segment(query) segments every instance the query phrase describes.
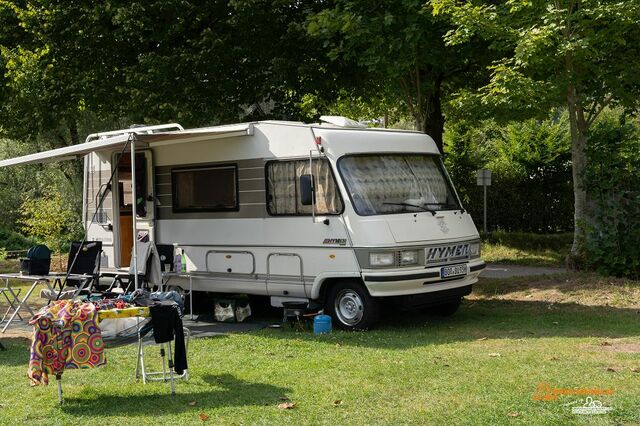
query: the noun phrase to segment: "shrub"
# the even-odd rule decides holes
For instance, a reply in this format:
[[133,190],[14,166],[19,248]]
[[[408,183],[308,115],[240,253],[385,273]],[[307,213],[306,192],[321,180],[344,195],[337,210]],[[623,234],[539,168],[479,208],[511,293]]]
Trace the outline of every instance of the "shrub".
[[640,278],[640,192],[640,163],[637,158],[640,151],[640,131],[637,125],[627,122],[623,114],[608,110],[592,127],[587,149],[588,165],[585,177],[588,200],[588,215],[585,252],[586,266],[603,274],[636,278]]
[[475,171],[484,167],[492,170],[492,186],[487,190],[488,230],[496,230],[534,232],[565,232],[573,230],[573,198],[568,125],[565,114],[557,113],[546,121],[530,120],[501,126],[490,120],[473,129],[462,123],[448,127],[445,140],[447,148],[445,162],[465,206],[476,220],[478,226],[482,225],[483,205],[482,188],[476,185]]
[[27,198],[23,203],[20,209],[22,216],[22,228],[25,233],[41,241],[55,251],[60,252],[66,248],[68,242],[74,239],[81,234],[80,222],[76,212],[60,191],[50,188],[45,192],[43,197],[39,198]]
[[0,229],[0,246],[8,251],[12,251],[28,249],[28,248],[36,243],[34,239],[28,238],[16,232],[4,229]]

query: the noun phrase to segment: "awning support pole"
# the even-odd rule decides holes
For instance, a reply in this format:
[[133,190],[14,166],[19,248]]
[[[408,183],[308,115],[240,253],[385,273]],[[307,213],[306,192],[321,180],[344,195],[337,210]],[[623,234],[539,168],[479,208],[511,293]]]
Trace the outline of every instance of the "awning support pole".
[[137,244],[137,203],[136,180],[135,136],[134,134],[131,134],[130,139],[131,165],[131,174],[132,196],[132,217],[133,239],[133,248],[134,284],[134,289],[138,291],[139,285],[138,279]]

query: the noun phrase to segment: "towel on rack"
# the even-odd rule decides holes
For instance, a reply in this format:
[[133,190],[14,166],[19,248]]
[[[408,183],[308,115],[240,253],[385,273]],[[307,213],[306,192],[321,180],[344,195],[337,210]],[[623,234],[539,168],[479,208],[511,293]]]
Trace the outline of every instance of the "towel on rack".
[[106,357],[103,350],[104,346],[100,329],[97,324],[97,311],[92,303],[65,300],[61,300],[41,309],[29,322],[34,328],[28,368],[28,376],[34,385],[43,384],[48,384],[48,375],[60,374],[66,369],[80,369],[100,367],[106,364]]
[[[137,265],[137,275],[142,275],[150,285],[159,287],[162,286],[162,272],[159,254],[154,243],[148,242],[136,241]],[[135,270],[132,257],[129,269],[129,274],[134,276]]]

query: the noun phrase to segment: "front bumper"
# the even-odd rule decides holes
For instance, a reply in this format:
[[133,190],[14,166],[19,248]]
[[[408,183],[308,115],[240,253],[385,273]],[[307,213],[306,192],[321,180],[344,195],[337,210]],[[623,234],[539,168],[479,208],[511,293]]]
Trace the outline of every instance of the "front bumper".
[[389,272],[382,272],[378,270],[370,270],[362,272],[362,278],[371,296],[377,297],[398,296],[436,292],[455,288],[468,286],[476,282],[480,273],[486,266],[485,262],[480,259],[476,259],[467,263],[467,274],[461,277],[450,279],[440,279],[440,270],[441,266],[408,271],[406,270],[400,271],[396,270]]

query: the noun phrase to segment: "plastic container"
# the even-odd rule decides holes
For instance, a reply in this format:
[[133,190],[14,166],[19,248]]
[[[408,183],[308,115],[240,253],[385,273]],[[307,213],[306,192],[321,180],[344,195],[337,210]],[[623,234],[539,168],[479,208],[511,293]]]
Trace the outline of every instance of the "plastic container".
[[332,329],[332,320],[330,316],[322,314],[315,316],[314,321],[314,334],[326,334],[331,333]]
[[181,264],[182,260],[181,254],[178,251],[178,246],[174,242],[174,246],[173,250],[174,254],[173,263],[173,272],[178,273],[180,273],[182,270]]

